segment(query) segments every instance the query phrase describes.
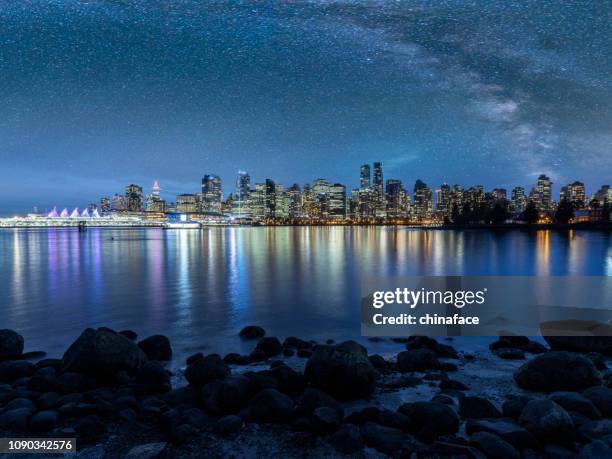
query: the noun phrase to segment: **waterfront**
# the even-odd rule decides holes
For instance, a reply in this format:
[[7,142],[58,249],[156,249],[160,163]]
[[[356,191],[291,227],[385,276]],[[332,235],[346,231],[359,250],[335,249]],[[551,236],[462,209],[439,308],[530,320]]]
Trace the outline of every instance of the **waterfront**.
[[247,344],[240,350],[236,335],[242,326],[252,323],[264,326],[270,334],[282,337],[294,335],[307,339],[353,338],[359,335],[359,285],[367,277],[410,275],[612,275],[612,238],[609,232],[587,231],[548,231],[428,230],[397,227],[263,227],[259,228],[210,228],[201,230],[123,229],[90,229],[83,233],[70,229],[0,230],[0,281],[4,291],[0,299],[0,323],[23,334],[29,350],[45,349],[55,357],[87,326],[108,326],[118,330],[134,329],[143,337],[156,333],[168,334],[174,344],[177,363],[181,357],[198,350],[225,352],[247,352],[253,345]]

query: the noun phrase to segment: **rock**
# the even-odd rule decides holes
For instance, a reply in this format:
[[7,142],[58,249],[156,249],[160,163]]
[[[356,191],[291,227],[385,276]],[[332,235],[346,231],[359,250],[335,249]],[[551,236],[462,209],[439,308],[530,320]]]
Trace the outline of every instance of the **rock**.
[[328,437],[327,440],[337,451],[343,454],[353,454],[362,449],[364,445],[362,436],[359,428],[351,424],[342,424],[336,432]]
[[549,345],[553,350],[566,351],[570,351],[582,353],[595,352],[606,355],[612,356],[612,337],[608,336],[544,336],[544,338]]
[[209,413],[218,416],[237,412],[245,405],[248,400],[249,392],[249,378],[240,375],[231,376],[223,380],[214,380],[209,383],[202,389],[201,396],[203,407]]
[[437,402],[449,405],[454,405],[455,403],[453,398],[447,395],[441,394],[439,394],[432,397],[431,401],[436,402]]
[[161,457],[163,452],[166,447],[167,443],[163,442],[156,443],[151,443],[138,445],[131,448],[123,459],[156,459]]
[[172,350],[170,342],[166,336],[158,334],[149,337],[139,342],[138,345],[144,352],[148,359],[160,361],[169,361],[172,357]]
[[544,446],[544,457],[547,459],[575,459],[576,455],[572,450],[560,446],[555,444],[549,444]]
[[89,440],[96,438],[100,436],[106,432],[106,428],[98,416],[93,414],[81,418],[74,426],[76,432],[82,437]]
[[466,419],[470,418],[474,419],[493,418],[498,418],[502,416],[502,414],[489,400],[474,396],[465,396],[459,400],[459,413],[461,417]]
[[407,416],[401,413],[392,411],[387,409],[379,409],[376,416],[373,421],[381,425],[398,429],[403,430],[410,430],[410,421]]
[[521,349],[507,348],[500,348],[495,351],[496,355],[502,359],[511,360],[521,360],[525,359],[525,353]]
[[578,459],[609,459],[612,455],[612,447],[602,441],[598,440],[593,442],[582,447],[578,455]]
[[56,411],[48,410],[38,412],[32,417],[30,421],[30,428],[32,432],[36,434],[40,434],[48,432],[52,430],[56,426],[58,418],[58,414]]
[[285,348],[304,349],[310,349],[313,347],[312,343],[303,340],[299,338],[295,337],[292,336],[285,339],[283,343],[283,347]]
[[[194,364],[196,361],[204,358],[204,354],[202,352],[198,352],[186,358],[186,365],[188,366]],[[225,363],[229,363],[231,362],[227,362]]]
[[608,419],[601,419],[603,420],[591,421],[586,423],[578,427],[578,432],[581,439],[588,441],[594,441],[600,439],[604,440],[606,437],[611,440],[612,436],[612,420]]
[[297,410],[299,414],[310,417],[317,408],[322,407],[329,407],[336,411],[339,418],[343,418],[344,414],[344,410],[341,404],[326,393],[314,388],[306,388],[298,402]]
[[409,438],[408,435],[397,429],[382,426],[371,422],[368,422],[361,427],[361,433],[364,443],[368,446],[388,455],[392,455],[400,449],[405,441]]
[[229,415],[219,419],[214,426],[214,431],[219,434],[224,435],[232,434],[237,432],[242,429],[243,425],[243,420],[239,416],[233,415]]
[[381,356],[377,354],[373,355],[371,355],[368,357],[370,361],[374,368],[381,370],[383,370],[389,368],[392,364],[386,360]]
[[598,370],[605,370],[608,368],[606,362],[606,357],[603,355],[599,353],[595,352],[590,352],[584,355],[591,360]]
[[422,349],[428,349],[434,352],[437,357],[446,358],[458,358],[458,355],[455,349],[450,345],[438,343],[436,340],[430,337],[414,335],[416,336],[411,336],[407,339],[406,348],[407,350]]
[[263,371],[251,372],[247,372],[243,374],[249,379],[249,394],[252,396],[265,389],[273,389],[278,390],[279,388],[278,380],[274,376],[271,370],[261,370]]
[[61,368],[62,363],[61,359],[51,358],[46,358],[35,363],[36,368],[52,367],[55,368],[56,372],[58,372]]
[[171,388],[169,375],[162,363],[156,360],[150,360],[145,363],[137,372],[135,380],[137,384],[142,385],[144,389],[143,392],[146,393],[167,392]]
[[309,358],[312,356],[313,352],[311,349],[298,349],[297,354],[298,357],[303,358]]
[[525,406],[532,398],[510,394],[507,398],[502,405],[502,412],[504,416],[515,419],[519,418]]
[[366,349],[351,340],[334,346],[317,346],[306,364],[305,375],[312,385],[328,393],[339,400],[353,400],[370,396],[374,389],[377,373],[368,358]]
[[439,385],[439,388],[443,390],[461,390],[459,391],[469,390],[469,387],[465,384],[455,380],[448,378],[446,378],[441,381]]
[[542,354],[527,362],[515,371],[514,378],[519,387],[527,390],[547,392],[566,391],[577,391],[601,384],[601,378],[598,371],[589,359],[576,353],[555,351]]
[[25,408],[30,410],[31,414],[36,411],[36,407],[34,403],[30,400],[25,398],[16,398],[11,401],[2,407],[2,411],[9,411],[17,409]]
[[253,325],[250,325],[245,327],[239,332],[239,336],[244,339],[256,339],[264,337],[266,333],[264,329],[261,327]]
[[181,405],[193,405],[199,402],[200,398],[200,392],[192,387],[182,387],[180,388],[174,389],[168,392],[163,396],[163,400],[170,405],[174,406]]
[[535,435],[538,439],[544,443],[548,442],[557,444],[568,445],[572,445],[574,438],[574,425],[570,416],[563,408],[551,400],[545,399],[539,399],[528,402],[524,408],[519,420],[520,425],[524,427]]
[[259,340],[256,346],[256,351],[262,351],[266,358],[275,356],[281,354],[282,350],[282,346],[278,338],[274,337],[264,337]]
[[24,346],[24,340],[22,336],[13,330],[7,329],[0,329],[0,360],[15,359],[20,357],[23,352]]
[[[592,420],[601,419],[601,414],[592,402],[586,397],[578,393],[572,392],[556,392],[549,395],[549,398],[566,410],[565,411],[578,413]],[[598,388],[590,388],[594,390]]]
[[202,359],[196,361],[185,370],[185,377],[190,384],[198,389],[214,379],[222,379],[230,375],[231,371],[225,362],[216,354],[211,354]]
[[46,392],[37,399],[37,403],[40,408],[44,410],[53,409],[58,407],[59,395],[55,392]]
[[422,371],[432,369],[438,369],[441,365],[435,352],[426,348],[420,349],[413,349],[401,352],[397,355],[397,365],[399,370],[403,372],[407,372]]
[[27,408],[15,408],[17,409],[7,410],[3,411],[0,415],[0,429],[6,430],[17,431],[22,431],[26,430],[28,425],[28,421],[32,415],[32,411]]
[[294,406],[293,400],[287,396],[273,389],[264,389],[249,401],[247,409],[242,412],[241,417],[250,421],[259,422],[264,422],[281,423],[288,422],[292,414]]
[[134,341],[137,339],[138,335],[137,333],[131,330],[121,330],[123,331],[119,331],[119,333],[127,338],[132,341]]
[[283,348],[283,356],[287,357],[291,357],[295,355],[295,351],[293,349],[289,348]]
[[316,432],[323,434],[328,434],[336,431],[339,426],[341,422],[341,418],[338,415],[337,411],[329,407],[320,407],[315,409],[312,415],[312,424]]
[[58,376],[56,380],[56,390],[61,394],[67,394],[81,391],[85,389],[85,379],[82,374],[71,372],[66,372]]
[[146,355],[136,344],[124,336],[106,328],[93,329],[89,328],[83,332],[64,354],[62,361],[62,372],[75,372],[104,378],[123,370],[131,374],[135,373],[146,361]]
[[457,413],[446,404],[435,402],[414,402],[401,405],[398,410],[402,414],[406,415],[409,419],[408,431],[415,434],[418,438],[429,443],[442,435],[453,434],[458,431],[460,422]]
[[15,360],[13,361],[0,362],[0,382],[12,382],[20,378],[29,376],[33,374],[35,370],[35,365],[30,362],[23,360]]
[[284,364],[281,364],[274,367],[271,371],[272,376],[277,380],[279,390],[288,395],[295,395],[300,393],[306,388],[307,381],[304,375],[296,371]]
[[585,390],[582,393],[585,397],[591,401],[602,415],[609,418],[612,418],[612,389],[602,386],[595,386],[597,387],[592,387]]
[[183,423],[173,428],[171,437],[173,444],[179,445],[184,443],[192,436],[197,432],[195,428],[189,424]]
[[29,390],[41,392],[46,392],[54,389],[56,377],[56,370],[52,367],[39,368],[41,369],[36,370],[29,381],[27,386]]
[[248,356],[243,356],[239,354],[235,353],[229,353],[223,358],[224,362],[228,364],[243,365],[247,365],[252,362]]
[[474,434],[471,438],[472,443],[475,445],[486,454],[488,458],[497,459],[520,459],[520,455],[513,446],[496,435],[482,431]]
[[468,435],[472,435],[478,432],[488,432],[496,435],[519,450],[530,449],[539,450],[540,446],[534,435],[524,428],[505,419],[491,419],[473,420],[469,419],[465,425],[465,430]]
[[431,447],[429,452],[430,452],[431,457],[438,458],[447,458],[478,459],[486,459],[485,455],[477,449],[468,445],[444,441],[436,441]]

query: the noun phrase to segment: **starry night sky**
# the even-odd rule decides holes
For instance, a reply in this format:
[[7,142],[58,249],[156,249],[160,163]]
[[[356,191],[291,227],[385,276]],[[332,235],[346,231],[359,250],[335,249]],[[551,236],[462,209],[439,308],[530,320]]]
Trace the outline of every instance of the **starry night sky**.
[[127,183],[140,183],[148,193],[154,179],[159,180],[164,197],[173,200],[176,193],[198,191],[202,174],[218,173],[224,181],[224,194],[232,191],[238,169],[249,171],[254,182],[270,177],[287,186],[323,177],[357,187],[360,163],[382,160],[386,178],[399,178],[410,191],[418,177],[434,188],[441,183],[512,187],[519,184],[529,189],[540,172],[549,174],[555,183],[555,200],[559,186],[581,178],[589,195],[612,180],[612,9],[610,2],[558,0],[504,1],[335,1],[51,0],[0,0],[0,213],[29,211],[32,207],[81,206],[121,191]]

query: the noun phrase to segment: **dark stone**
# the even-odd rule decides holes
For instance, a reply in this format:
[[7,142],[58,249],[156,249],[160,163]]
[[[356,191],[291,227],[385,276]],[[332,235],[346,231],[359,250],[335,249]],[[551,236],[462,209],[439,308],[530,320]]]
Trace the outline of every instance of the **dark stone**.
[[56,377],[56,370],[52,367],[47,367],[36,370],[30,379],[27,386],[29,390],[42,392],[46,392],[54,389]]
[[377,373],[368,358],[366,349],[352,340],[333,346],[316,346],[312,355],[306,364],[305,375],[312,385],[327,392],[334,397],[341,400],[352,400],[362,398],[366,398],[371,395],[374,389]]
[[525,353],[521,349],[509,348],[500,348],[495,351],[496,355],[502,359],[511,360],[521,360],[525,359]]
[[192,387],[182,387],[180,388],[174,389],[168,392],[163,396],[163,400],[170,405],[174,406],[183,405],[194,405],[198,403],[200,399],[200,392]]
[[582,447],[579,452],[578,457],[580,459],[608,459],[612,457],[612,447],[604,442],[599,440],[593,442]]
[[298,349],[297,354],[298,357],[303,358],[309,358],[311,357],[313,353],[311,349]]
[[606,355],[612,356],[612,337],[608,336],[544,336],[544,338],[549,345],[553,350],[566,351],[570,351],[582,353],[595,352]]
[[223,359],[225,363],[229,364],[242,365],[247,365],[252,362],[248,356],[243,356],[239,354],[235,353],[231,353],[226,355]]
[[265,353],[262,349],[255,349],[248,355],[249,362],[260,362],[266,360],[267,357]]
[[134,409],[130,408],[126,408],[126,409],[121,410],[118,412],[118,416],[124,421],[129,422],[134,422],[138,419],[138,415]]
[[[186,358],[186,365],[188,365],[188,366],[193,364],[198,360],[200,360],[204,358],[204,354],[202,352],[198,352]],[[225,363],[229,363],[231,362],[227,362]]]
[[408,430],[413,433],[420,439],[424,441],[430,442],[442,435],[453,434],[457,432],[459,428],[459,418],[456,412],[446,404],[435,402],[415,402],[405,404],[399,407],[398,411],[408,417],[410,422]]
[[455,404],[454,399],[449,396],[441,394],[439,394],[432,397],[431,401],[436,402],[437,402],[449,405],[453,405]]
[[469,387],[465,384],[455,380],[448,378],[449,379],[444,379],[440,382],[439,387],[441,389],[455,390],[459,390],[463,391],[465,390],[469,390]]
[[608,368],[606,363],[606,359],[605,356],[599,353],[595,352],[590,352],[585,355],[585,356],[591,360],[598,370],[605,370]]
[[572,445],[574,440],[574,425],[570,416],[563,408],[551,400],[547,399],[536,399],[527,403],[519,419],[519,424],[531,432],[543,443],[551,443],[567,445]]
[[48,432],[52,430],[56,426],[58,418],[58,414],[56,411],[46,410],[45,411],[41,411],[34,415],[30,420],[30,430],[36,434],[40,434]]
[[597,386],[586,389],[581,393],[592,402],[601,414],[605,417],[612,418],[612,389],[607,387],[601,386]]
[[67,372],[60,375],[56,380],[56,387],[57,391],[61,394],[66,394],[80,391],[85,389],[85,379],[82,374],[71,372]]
[[24,340],[22,336],[13,330],[7,329],[0,329],[0,360],[13,359],[19,358],[23,352],[24,344]]
[[532,398],[510,394],[507,398],[502,405],[502,412],[504,416],[515,419],[519,418],[525,406]]
[[44,410],[53,409],[58,406],[59,396],[56,392],[46,392],[37,399],[37,403],[40,408]]
[[355,411],[348,415],[344,420],[345,423],[349,423],[357,425],[362,425],[367,422],[371,422],[378,423],[380,412],[380,408],[374,406],[370,406],[357,411]]
[[273,389],[265,389],[259,393],[249,401],[248,406],[241,414],[241,417],[247,420],[257,422],[261,422],[284,423],[289,421],[293,412],[294,404],[293,400],[280,392]]
[[429,452],[431,457],[436,458],[447,458],[478,459],[487,459],[485,455],[477,449],[468,445],[447,441],[436,441],[431,447]]
[[547,392],[566,391],[577,391],[601,384],[601,378],[598,371],[589,359],[576,353],[553,351],[542,354],[527,362],[515,371],[514,378],[517,384],[522,388],[528,390]]
[[353,454],[362,449],[364,445],[362,436],[359,428],[351,424],[343,424],[336,432],[328,437],[327,440],[337,451],[343,454]]
[[295,351],[293,349],[289,348],[283,348],[283,356],[287,357],[291,357],[295,355]]
[[267,358],[279,355],[282,351],[282,346],[278,338],[274,337],[264,337],[259,340],[256,346],[256,351],[262,351],[266,358]]
[[185,377],[190,384],[199,389],[214,379],[222,379],[230,375],[231,371],[225,362],[216,354],[211,354],[202,359],[196,361],[185,370]]
[[279,388],[278,380],[276,378],[273,374],[271,370],[264,370],[260,371],[243,373],[249,380],[249,391],[250,397],[265,389],[273,389],[278,390]]
[[133,341],[135,341],[136,340],[138,336],[137,333],[131,330],[123,330],[118,333]]
[[214,426],[214,431],[221,435],[227,435],[235,433],[241,430],[243,425],[243,420],[239,416],[233,415],[229,415],[219,419]]
[[281,364],[274,367],[271,371],[272,375],[278,382],[278,387],[280,391],[288,395],[295,395],[300,393],[306,388],[307,381],[304,375],[281,363]]
[[61,359],[52,358],[48,358],[39,361],[35,364],[36,368],[52,367],[55,368],[55,369],[57,373],[61,369],[62,361]]
[[146,393],[167,392],[171,388],[170,381],[170,377],[168,373],[161,362],[154,360],[150,360],[145,363],[137,372],[135,380],[137,384],[141,384],[144,388],[143,392]]
[[29,376],[33,374],[36,368],[35,365],[30,362],[23,360],[16,360],[12,361],[0,362],[0,382],[12,382],[20,378]]
[[163,457],[163,452],[167,445],[165,442],[159,442],[157,443],[151,443],[138,445],[131,448],[126,455],[124,459],[157,459]]
[[205,413],[205,412],[198,408],[188,408],[182,412],[182,417],[185,422],[190,425],[198,429],[206,428],[212,424],[211,420]]
[[386,427],[370,422],[368,422],[361,427],[361,433],[364,443],[368,446],[388,455],[392,455],[400,449],[405,441],[409,439],[409,436],[400,430],[388,427]]
[[573,451],[567,448],[554,444],[549,444],[544,446],[544,457],[547,459],[575,459],[576,455]]
[[28,421],[32,415],[32,411],[27,408],[18,408],[16,409],[3,411],[0,415],[0,429],[15,431],[22,431],[26,430],[28,425]]
[[244,339],[256,339],[264,337],[266,333],[264,329],[261,327],[253,325],[250,325],[245,327],[240,331],[239,336]]
[[310,349],[313,347],[312,343],[308,342],[296,337],[289,337],[285,339],[283,343],[283,347],[287,348],[302,349]]
[[534,435],[524,428],[505,419],[483,419],[481,420],[468,420],[465,425],[465,430],[468,435],[472,435],[478,432],[486,432],[494,434],[515,447],[520,450],[528,449],[539,450],[540,446]]
[[520,459],[520,455],[516,449],[513,446],[496,435],[488,432],[481,431],[474,434],[471,438],[472,443],[476,445],[481,450],[486,454],[488,458],[497,459]]
[[549,395],[549,398],[569,412],[573,412],[581,414],[591,420],[601,419],[601,414],[592,402],[586,397],[578,393],[572,392],[556,392]]
[[44,358],[47,354],[43,351],[30,351],[28,352],[22,353],[19,357],[20,359],[25,360],[35,360]]
[[315,410],[320,407],[328,407],[334,409],[337,413],[339,418],[343,418],[344,414],[344,409],[340,403],[326,393],[314,388],[307,388],[299,399],[297,409],[300,414],[310,417]]
[[75,372],[104,378],[123,370],[131,374],[136,372],[146,361],[146,355],[136,344],[124,336],[107,328],[100,328],[96,330],[89,328],[83,332],[64,354],[62,372]]
[[192,426],[188,424],[180,424],[172,429],[172,433],[171,440],[173,444],[179,445],[184,443],[192,436],[196,433],[196,429]]
[[499,418],[503,414],[488,400],[480,397],[472,396],[467,396],[459,399],[459,413],[462,418],[467,419]]
[[376,417],[374,420],[377,424],[402,430],[409,430],[411,425],[410,421],[407,416],[398,412],[385,409],[379,409]]
[[383,370],[389,368],[392,364],[386,360],[381,356],[377,354],[375,354],[368,357],[370,361],[374,368],[381,370]]
[[76,423],[74,427],[76,432],[83,438],[89,440],[97,438],[104,434],[106,432],[106,428],[104,424],[97,415],[91,414],[81,419]]
[[36,407],[34,403],[30,400],[26,398],[16,398],[5,405],[2,409],[4,411],[9,411],[24,408],[28,409],[32,413],[36,412]]
[[579,437],[583,440],[589,442],[601,439],[609,443],[612,438],[612,419],[601,419],[603,420],[591,421],[579,426],[578,431]]
[[312,424],[315,431],[321,434],[328,434],[336,431],[339,426],[341,422],[341,418],[338,415],[337,411],[329,407],[320,407],[315,409],[312,415]]
[[426,348],[421,348],[419,349],[413,349],[401,352],[397,355],[397,365],[399,370],[403,372],[408,372],[421,371],[440,368],[440,363],[435,352]]
[[148,359],[160,361],[169,361],[172,357],[172,350],[170,340],[164,335],[157,334],[149,337],[139,342],[138,345],[144,352]]
[[134,409],[138,409],[138,402],[135,397],[130,395],[125,395],[127,396],[122,396],[117,398],[114,402],[115,409],[118,411],[129,408]]
[[457,359],[458,355],[455,349],[450,345],[438,343],[438,341],[430,337],[422,336],[411,336],[407,339],[406,350],[423,349],[428,349],[434,352],[437,357],[446,358],[450,358]]
[[234,413],[241,409],[248,401],[249,391],[249,378],[240,375],[231,376],[223,380],[214,380],[210,382],[202,389],[201,396],[203,406],[206,411],[211,414],[217,416]]

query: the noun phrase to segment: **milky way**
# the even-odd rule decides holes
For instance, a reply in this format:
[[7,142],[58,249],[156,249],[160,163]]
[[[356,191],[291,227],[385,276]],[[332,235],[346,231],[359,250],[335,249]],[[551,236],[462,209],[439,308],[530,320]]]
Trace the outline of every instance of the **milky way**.
[[0,212],[85,204],[120,191],[128,183],[136,182],[148,189],[156,178],[170,200],[175,193],[197,191],[200,177],[207,172],[222,175],[225,193],[231,191],[237,170],[247,170],[256,182],[269,177],[288,186],[322,177],[356,187],[360,162],[383,161],[386,178],[400,178],[409,189],[418,177],[434,188],[444,181],[466,185],[531,187],[539,173],[549,174],[557,187],[581,178],[590,194],[612,179],[612,6],[607,2],[539,1],[272,1],[248,2],[171,0],[47,1],[0,0]]

